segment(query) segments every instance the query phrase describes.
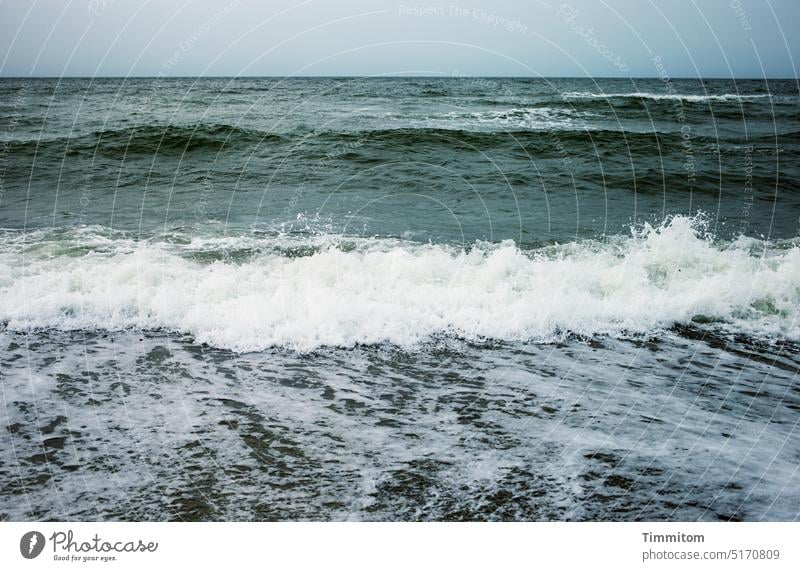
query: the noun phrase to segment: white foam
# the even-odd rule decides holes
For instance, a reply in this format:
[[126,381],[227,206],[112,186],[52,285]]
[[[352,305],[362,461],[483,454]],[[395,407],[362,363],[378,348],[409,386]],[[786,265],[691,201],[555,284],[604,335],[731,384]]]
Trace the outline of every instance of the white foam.
[[566,92],[561,94],[564,99],[598,99],[631,98],[678,101],[700,102],[717,101],[744,101],[757,100],[772,97],[772,94],[707,94],[703,95],[697,94],[659,93],[644,92],[616,93]]
[[147,242],[133,248],[126,238],[118,251],[102,250],[82,255],[21,254],[16,246],[0,250],[0,318],[10,330],[160,328],[190,334],[199,341],[241,352],[279,346],[308,350],[323,346],[347,346],[388,342],[407,347],[438,333],[471,338],[552,341],[568,331],[586,335],[623,335],[651,333],[698,315],[725,321],[730,328],[752,334],[800,338],[800,248],[795,244],[777,248],[751,238],[720,246],[703,237],[696,220],[677,216],[667,225],[603,243],[586,241],[525,253],[511,242],[476,246],[467,252],[447,246],[410,244],[398,241],[364,240],[345,252],[332,240],[305,257],[289,257],[269,247],[271,239],[262,238],[261,252],[241,263],[192,261],[176,244]]
[[415,128],[473,131],[477,132],[492,131],[499,129],[510,131],[564,130],[587,129],[591,128],[585,120],[594,116],[586,112],[579,113],[572,110],[543,107],[508,107],[510,108],[473,111],[451,111],[410,118],[406,115],[398,114],[386,115],[389,122],[388,126],[392,128]]

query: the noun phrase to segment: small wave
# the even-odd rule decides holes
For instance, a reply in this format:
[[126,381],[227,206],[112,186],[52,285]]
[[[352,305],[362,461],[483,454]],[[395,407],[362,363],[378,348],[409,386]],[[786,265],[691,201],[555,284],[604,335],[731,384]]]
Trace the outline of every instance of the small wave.
[[[268,150],[272,153],[305,153],[317,159],[336,148],[353,145],[356,150],[367,143],[400,150],[414,150],[421,144],[460,148],[471,146],[486,148],[524,145],[530,152],[547,152],[565,147],[572,153],[595,152],[596,144],[619,145],[618,149],[625,153],[638,149],[648,153],[653,150],[654,136],[660,137],[658,143],[666,149],[683,144],[683,134],[678,130],[651,130],[652,126],[642,130],[593,121],[593,114],[545,108],[510,108],[501,110],[468,112],[451,112],[415,118],[385,116],[381,123],[366,129],[359,125],[349,125],[342,130],[315,130],[299,129],[291,133],[280,134],[226,125],[168,126],[155,126],[115,129],[74,136],[36,140],[13,140],[5,143],[10,155],[21,158],[28,155],[51,156],[60,160],[65,156],[83,153],[103,155],[113,158],[160,155],[173,156],[188,153],[213,154],[228,150]],[[722,135],[711,137],[695,134],[692,140],[697,143],[727,141]],[[342,160],[357,157],[358,153],[345,152],[337,157]],[[795,132],[779,135],[790,141]],[[754,143],[762,141],[753,136]]]
[[[400,127],[393,129],[381,129],[345,132],[319,132],[307,137],[308,143],[318,141],[344,145],[369,142],[370,145],[378,145],[390,149],[414,151],[421,145],[456,148],[474,147],[485,149],[500,147],[511,150],[521,147],[530,152],[541,153],[557,151],[565,147],[570,154],[596,153],[596,145],[605,145],[607,150],[619,150],[624,153],[637,152],[652,154],[655,144],[660,144],[662,149],[674,148],[682,144],[683,137],[680,131],[631,131],[595,126],[591,127],[577,122],[571,129],[564,125],[554,134],[555,130],[543,128],[503,128],[496,125],[482,129],[467,129],[462,123],[445,126],[420,125],[416,127]],[[697,135],[692,138],[695,143],[718,143],[723,138]]]
[[579,113],[572,110],[547,107],[510,107],[502,109],[471,111],[453,111],[415,118],[399,115],[393,115],[388,117],[392,123],[408,128],[415,128],[487,132],[506,131],[510,132],[519,131],[585,130],[591,128],[586,120],[595,116],[589,113]]
[[43,139],[37,138],[9,142],[8,147],[11,152],[18,153],[29,151],[46,152],[48,148],[65,149],[70,153],[81,152],[91,152],[120,154],[186,152],[202,150],[218,150],[223,147],[234,146],[242,143],[253,144],[264,144],[284,140],[281,135],[229,125],[215,124],[199,124],[192,126],[164,125],[147,125],[82,133],[71,136]]
[[613,99],[642,99],[691,102],[700,103],[712,101],[747,101],[758,100],[772,97],[772,94],[693,94],[661,93],[641,92],[619,93],[570,92],[566,92],[560,95],[565,99],[600,99],[604,100]]
[[[409,347],[439,334],[463,338],[553,342],[567,335],[650,335],[700,316],[737,332],[796,339],[800,337],[800,250],[796,243],[778,245],[745,238],[722,245],[705,236],[700,220],[677,216],[668,223],[604,242],[586,241],[522,252],[514,243],[476,244],[468,249],[370,238],[341,248],[341,237],[330,237],[299,257],[270,246],[275,238],[261,237],[263,248],[249,243],[255,252],[238,263],[217,259],[203,263],[185,255],[186,243],[132,243],[126,238],[117,250],[102,239],[97,249],[77,255],[53,255],[53,251],[19,253],[19,248],[7,247],[0,252],[0,319],[9,330],[163,329],[192,335],[198,341],[239,352],[279,347],[308,351],[325,346],[350,347],[361,344],[389,343]],[[188,248],[222,247],[194,240]]]

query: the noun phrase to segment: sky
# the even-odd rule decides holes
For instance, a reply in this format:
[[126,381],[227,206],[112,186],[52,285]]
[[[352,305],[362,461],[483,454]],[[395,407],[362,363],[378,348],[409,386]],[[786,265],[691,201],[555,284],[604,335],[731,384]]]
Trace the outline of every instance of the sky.
[[539,0],[422,1],[345,0],[0,0],[0,76],[277,76],[308,75],[367,76],[372,75],[634,77],[797,77],[795,57],[800,54],[800,0],[572,0],[565,2]]

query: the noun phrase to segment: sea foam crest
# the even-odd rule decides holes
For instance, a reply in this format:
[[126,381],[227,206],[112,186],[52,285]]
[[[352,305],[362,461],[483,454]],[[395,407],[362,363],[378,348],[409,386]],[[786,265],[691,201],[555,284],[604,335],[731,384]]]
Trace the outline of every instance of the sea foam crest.
[[58,255],[28,251],[24,259],[17,249],[5,247],[0,255],[0,319],[9,330],[54,329],[162,329],[189,334],[198,341],[241,352],[280,346],[305,351],[324,346],[389,343],[409,347],[434,335],[544,342],[556,340],[566,334],[623,336],[652,333],[699,316],[746,334],[800,338],[800,249],[795,244],[776,248],[766,242],[742,238],[733,243],[717,244],[705,236],[697,220],[679,216],[664,225],[603,242],[585,241],[525,252],[509,241],[494,245],[480,244],[467,250],[441,245],[424,245],[376,239],[363,241],[354,248],[317,245],[308,255],[290,256],[268,247],[237,263],[227,261],[197,262],[176,244],[122,242],[120,250],[106,247],[80,254]]
[[713,101],[745,101],[758,100],[772,97],[772,94],[737,94],[733,93],[719,94],[691,94],[669,93],[636,92],[624,93],[605,93],[583,92],[565,92],[560,95],[565,99],[623,99],[625,98],[695,102],[699,103]]

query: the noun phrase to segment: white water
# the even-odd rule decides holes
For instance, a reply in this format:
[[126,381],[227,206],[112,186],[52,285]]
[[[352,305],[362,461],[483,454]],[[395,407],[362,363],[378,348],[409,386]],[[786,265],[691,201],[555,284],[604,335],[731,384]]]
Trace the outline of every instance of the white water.
[[[749,334],[800,339],[800,248],[788,244],[778,248],[751,238],[720,246],[703,237],[696,220],[678,216],[668,224],[602,243],[586,241],[525,253],[510,242],[493,245],[477,245],[468,252],[450,247],[374,239],[360,240],[349,252],[337,247],[335,237],[314,239],[315,254],[293,258],[275,250],[276,239],[207,239],[187,245],[80,236],[80,242],[91,245],[91,252],[67,255],[40,244],[23,250],[19,240],[5,237],[0,253],[0,319],[9,330],[161,328],[194,336],[199,341],[241,352],[279,346],[305,351],[321,347],[389,342],[408,347],[438,333],[470,338],[553,341],[566,333],[621,336],[652,333],[699,315],[724,322],[719,326]],[[261,250],[241,262],[198,263],[188,254],[199,249],[230,248],[234,243]]]
[[597,129],[586,121],[594,116],[589,113],[581,113],[570,110],[544,107],[537,108],[512,107],[500,110],[495,109],[466,112],[462,110],[435,114],[409,120],[406,116],[396,115],[388,117],[393,121],[389,126],[393,128],[417,128],[463,130],[480,132],[485,131],[492,132],[498,129],[505,131],[592,130]]
[[725,101],[749,101],[772,97],[772,94],[707,94],[703,95],[697,94],[659,93],[642,92],[618,93],[566,92],[561,95],[566,99],[598,99],[631,98],[659,100],[687,101],[692,102]]

